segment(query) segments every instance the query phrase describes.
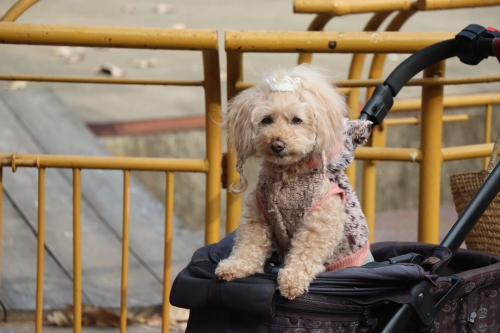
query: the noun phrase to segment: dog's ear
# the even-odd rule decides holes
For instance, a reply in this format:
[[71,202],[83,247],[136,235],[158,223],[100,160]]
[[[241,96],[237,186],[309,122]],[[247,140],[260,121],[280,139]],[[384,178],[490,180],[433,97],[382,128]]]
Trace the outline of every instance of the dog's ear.
[[231,100],[228,104],[228,112],[223,117],[224,121],[223,126],[227,131],[229,149],[234,149],[237,154],[237,159],[236,168],[241,176],[238,188],[234,188],[230,185],[230,191],[234,193],[241,193],[247,188],[247,182],[243,175],[243,165],[247,158],[255,154],[255,150],[252,144],[252,137],[253,125],[251,121],[251,115],[252,111],[255,106],[257,92],[255,88],[250,88],[240,93]]
[[[347,107],[341,96],[331,87],[326,92],[309,92],[315,95],[309,98],[309,103],[312,108],[312,111],[316,119],[315,123],[316,139],[316,154],[328,149],[333,145],[342,143],[344,129],[343,120],[346,114]],[[310,94],[307,92],[306,96]]]
[[342,144],[344,131],[343,124],[343,120],[348,114],[348,108],[343,98],[337,91],[332,84],[332,75],[328,72],[322,69],[305,64],[295,67],[292,71],[292,76],[296,76],[300,78],[300,86],[297,90],[301,96],[301,100],[308,104],[315,118],[316,147],[313,153],[317,154],[324,150],[328,150],[332,146],[336,144]]

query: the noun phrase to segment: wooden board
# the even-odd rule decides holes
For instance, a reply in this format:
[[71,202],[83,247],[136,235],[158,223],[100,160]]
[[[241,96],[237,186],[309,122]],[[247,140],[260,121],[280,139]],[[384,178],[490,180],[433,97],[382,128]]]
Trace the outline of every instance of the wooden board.
[[[118,171],[84,170],[82,174],[82,253],[83,291],[93,305],[118,308],[120,291],[122,208],[122,173]],[[81,155],[107,155],[101,145],[50,91],[32,91],[28,92],[0,92],[0,153],[43,153]],[[160,304],[162,300],[163,238],[164,208],[142,186],[133,180],[131,190],[131,219],[128,307],[140,307]],[[46,247],[60,264],[64,271],[72,273],[72,179],[71,170],[47,169],[46,174]],[[4,189],[31,227],[36,231],[37,215],[37,170],[32,168],[19,168],[15,174],[4,168]],[[173,274],[185,266],[194,250],[200,245],[189,241],[191,235],[176,222],[174,237],[174,261]],[[46,304],[45,308],[61,308],[55,304]],[[2,288],[16,288],[9,286],[4,279]],[[34,298],[25,301],[34,307]],[[25,265],[32,266],[32,262],[26,261]]]

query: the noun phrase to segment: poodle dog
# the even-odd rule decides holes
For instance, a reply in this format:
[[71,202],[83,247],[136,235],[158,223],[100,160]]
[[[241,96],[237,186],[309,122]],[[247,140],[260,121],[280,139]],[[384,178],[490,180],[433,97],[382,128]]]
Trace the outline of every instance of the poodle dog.
[[247,187],[247,182],[243,174],[243,165],[247,158],[257,156],[263,159],[256,188],[246,197],[233,249],[229,257],[219,263],[215,273],[222,280],[228,281],[263,272],[265,262],[275,248],[284,267],[279,270],[277,280],[281,294],[288,299],[293,299],[307,292],[310,282],[322,271],[360,265],[373,260],[369,249],[367,224],[357,199],[344,172],[345,168],[352,162],[354,149],[367,140],[371,130],[371,122],[358,120],[349,121],[347,107],[342,97],[331,84],[331,79],[322,70],[306,65],[300,65],[289,70],[278,70],[257,85],[242,92],[231,101],[224,123],[228,131],[228,139],[237,152],[236,170],[241,174],[239,186],[229,188],[234,193],[242,193]]

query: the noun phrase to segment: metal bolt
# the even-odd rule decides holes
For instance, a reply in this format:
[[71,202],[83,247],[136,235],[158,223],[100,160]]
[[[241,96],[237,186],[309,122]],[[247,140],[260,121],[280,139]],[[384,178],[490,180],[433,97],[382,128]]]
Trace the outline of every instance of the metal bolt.
[[330,49],[335,49],[337,45],[337,42],[335,41],[329,41],[328,46]]
[[421,301],[423,301],[424,297],[423,293],[420,293],[418,296],[418,300]]

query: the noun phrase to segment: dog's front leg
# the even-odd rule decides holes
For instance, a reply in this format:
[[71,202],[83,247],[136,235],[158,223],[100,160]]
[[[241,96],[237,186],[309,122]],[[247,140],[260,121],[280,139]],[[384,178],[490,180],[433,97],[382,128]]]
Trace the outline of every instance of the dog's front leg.
[[237,278],[241,278],[246,277],[255,273],[262,273],[265,260],[271,255],[272,249],[272,236],[270,227],[261,214],[257,206],[255,193],[251,193],[245,200],[242,214],[240,219],[234,246],[231,253],[230,257],[220,262],[215,272],[219,279],[231,281]]
[[324,264],[333,254],[344,235],[345,212],[340,196],[334,195],[325,202],[319,209],[312,212],[306,216],[302,224],[294,234],[291,240],[290,248],[285,258],[284,267],[278,272],[278,282],[280,291],[283,296],[289,299],[293,299],[307,292],[310,283],[317,275],[325,270]]

